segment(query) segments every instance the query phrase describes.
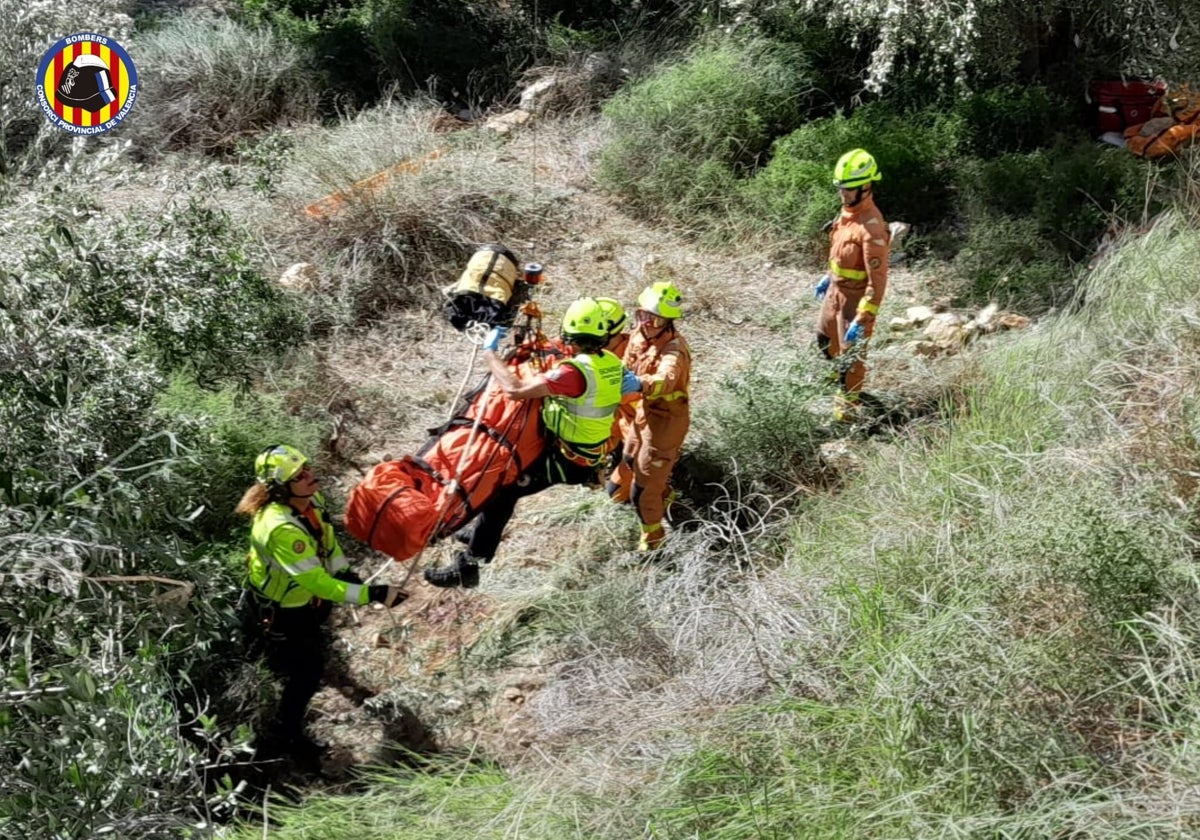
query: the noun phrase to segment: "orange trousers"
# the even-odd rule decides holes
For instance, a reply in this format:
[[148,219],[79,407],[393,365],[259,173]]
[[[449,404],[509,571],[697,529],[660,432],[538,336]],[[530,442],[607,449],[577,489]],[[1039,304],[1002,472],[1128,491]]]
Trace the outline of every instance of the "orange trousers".
[[616,501],[631,500],[642,524],[648,526],[661,525],[665,515],[666,499],[670,491],[669,484],[672,471],[681,454],[682,444],[667,448],[653,446],[649,426],[635,424],[629,431],[625,441],[621,460],[609,478],[609,495]]
[[[838,359],[845,350],[842,343],[843,336],[857,315],[857,307],[866,290],[864,281],[861,288],[848,288],[837,283],[831,284],[818,318],[817,331],[819,347],[827,357],[839,364]],[[843,390],[851,395],[861,391],[867,369],[865,365],[866,349],[861,345],[856,351],[854,358],[841,369],[840,377]],[[873,321],[864,322],[865,335],[869,338],[873,331]]]

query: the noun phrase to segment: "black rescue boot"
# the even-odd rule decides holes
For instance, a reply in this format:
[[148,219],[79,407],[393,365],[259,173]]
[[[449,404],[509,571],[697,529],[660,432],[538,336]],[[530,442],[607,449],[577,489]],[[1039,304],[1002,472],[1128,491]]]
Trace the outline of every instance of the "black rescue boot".
[[478,585],[480,578],[478,560],[465,551],[457,553],[454,565],[435,569],[427,568],[423,573],[426,581],[437,587],[447,587],[461,586],[465,588],[474,588]]

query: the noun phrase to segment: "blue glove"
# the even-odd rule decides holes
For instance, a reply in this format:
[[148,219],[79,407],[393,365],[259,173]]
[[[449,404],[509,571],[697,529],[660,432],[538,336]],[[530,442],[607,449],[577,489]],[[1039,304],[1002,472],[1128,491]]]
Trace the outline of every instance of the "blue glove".
[[814,297],[818,300],[824,300],[831,282],[831,278],[829,274],[824,274],[816,285],[814,291]]
[[853,343],[864,337],[864,330],[862,326],[858,321],[854,321],[847,330],[844,337],[844,343],[848,345]]
[[489,332],[486,337],[483,344],[483,349],[492,351],[496,351],[500,343],[507,335],[509,328],[504,326],[494,326]]

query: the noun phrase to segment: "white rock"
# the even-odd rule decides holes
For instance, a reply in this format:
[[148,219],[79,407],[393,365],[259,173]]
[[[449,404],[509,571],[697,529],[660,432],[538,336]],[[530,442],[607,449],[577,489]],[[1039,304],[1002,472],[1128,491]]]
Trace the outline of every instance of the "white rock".
[[282,275],[279,282],[282,287],[301,292],[311,292],[317,289],[319,281],[319,276],[315,266],[306,262],[292,265]]
[[839,473],[847,473],[856,471],[862,468],[862,459],[851,447],[848,441],[842,440],[836,440],[821,444],[819,448],[819,457],[822,464],[826,467]]
[[964,319],[956,313],[938,313],[930,322],[923,331],[923,335],[945,348],[952,348],[960,346],[966,342],[967,336],[964,327]]
[[945,350],[942,346],[930,341],[913,341],[904,345],[905,349],[913,355],[918,357],[929,358],[935,357],[942,354]]
[[556,89],[560,84],[559,79],[552,75],[535,82],[523,90],[519,102],[519,109],[534,114],[542,113],[547,109],[557,93]]
[[500,134],[507,134],[514,128],[523,125],[531,119],[532,113],[519,109],[504,114],[493,116],[486,121],[485,128],[492,130]]

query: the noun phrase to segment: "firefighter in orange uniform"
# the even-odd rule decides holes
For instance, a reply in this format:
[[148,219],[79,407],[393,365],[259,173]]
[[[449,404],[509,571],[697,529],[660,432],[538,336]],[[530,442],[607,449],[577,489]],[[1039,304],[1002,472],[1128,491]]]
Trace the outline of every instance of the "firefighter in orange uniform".
[[680,455],[690,422],[689,393],[691,357],[687,342],[676,326],[676,320],[682,316],[682,296],[672,282],[653,283],[639,294],[636,323],[624,355],[625,366],[637,376],[642,386],[642,394],[632,425],[626,434],[621,462],[611,476],[607,488],[609,495],[618,502],[627,498],[633,503],[641,524],[639,551],[658,549],[666,537],[664,519],[671,472]]
[[[630,334],[626,329],[630,320],[620,302],[613,298],[601,297],[596,299],[602,309],[607,320],[608,340],[605,349],[622,359],[629,340]],[[618,406],[613,424],[611,438],[612,455],[611,466],[619,465],[624,439],[633,422],[641,394],[637,393],[623,395],[622,403]],[[628,492],[624,497],[615,499],[620,502],[628,502]]]
[[825,356],[838,364],[842,391],[835,402],[834,417],[839,420],[854,420],[865,376],[866,343],[872,334],[878,312],[886,293],[889,261],[890,231],[874,201],[872,183],[881,179],[875,159],[864,149],[855,149],[842,156],[835,166],[833,184],[839,188],[843,208],[832,228],[828,271],[817,284],[814,296],[824,302],[817,323],[817,345]]

